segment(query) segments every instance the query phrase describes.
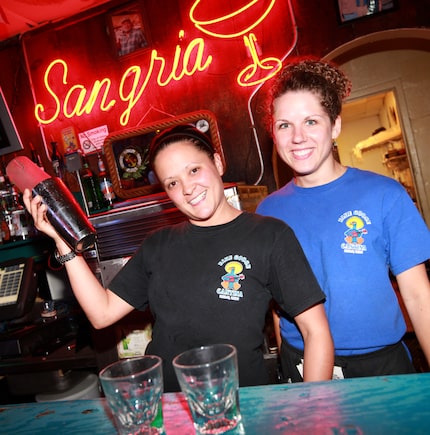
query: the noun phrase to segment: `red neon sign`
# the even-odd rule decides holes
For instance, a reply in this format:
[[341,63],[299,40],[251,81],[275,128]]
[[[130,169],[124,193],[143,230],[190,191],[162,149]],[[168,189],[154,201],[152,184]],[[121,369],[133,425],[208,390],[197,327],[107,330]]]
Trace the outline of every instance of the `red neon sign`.
[[[196,0],[189,12],[189,16],[191,21],[199,30],[208,35],[218,38],[233,38],[238,36],[242,36],[252,30],[266,18],[273,8],[276,0],[252,0],[242,7],[223,15],[206,19],[202,18],[207,14],[207,5],[209,0]],[[268,3],[264,5],[261,13],[260,8],[262,3]],[[204,9],[200,4],[203,2]],[[219,11],[219,4],[217,8]]]
[[[204,41],[200,38],[196,38],[189,43],[183,54],[180,45],[176,46],[172,70],[166,73],[166,60],[154,49],[151,53],[150,63],[142,83],[142,67],[135,65],[129,67],[121,77],[117,98],[111,95],[112,80],[106,77],[101,80],[96,80],[90,91],[81,84],[75,84],[68,89],[64,89],[65,95],[62,101],[50,85],[52,70],[57,67],[62,68],[62,84],[67,86],[69,66],[63,59],[55,59],[47,68],[44,77],[44,84],[45,88],[51,96],[55,107],[54,114],[47,119],[42,118],[46,107],[42,104],[35,104],[35,117],[42,124],[49,124],[55,121],[61,112],[67,118],[89,114],[93,110],[96,99],[101,96],[100,110],[105,111],[110,109],[120,100],[127,103],[127,107],[120,116],[120,122],[124,127],[128,123],[131,111],[143,94],[151,77],[156,76],[157,84],[161,87],[167,86],[172,80],[179,81],[185,76],[190,76],[197,72],[206,70],[212,61],[212,56],[204,54]],[[158,65],[158,72],[155,70]]]
[[[255,44],[257,40],[254,33],[248,33],[261,23],[268,15],[272,10],[275,4],[276,0],[252,0],[240,8],[225,14],[214,17],[204,17],[207,13],[207,9],[203,9],[201,5],[202,1],[206,7],[208,0],[196,0],[190,10],[189,15],[191,22],[202,32],[215,38],[228,39],[236,37],[243,36],[245,46],[248,50],[251,56],[253,63],[245,67],[237,76],[237,83],[241,86],[253,86],[263,82],[271,78],[279,71],[282,66],[282,61],[274,57],[267,58],[260,60],[258,54]],[[261,72],[268,72],[262,78]]]
[[[78,83],[69,86],[69,66],[64,59],[56,59],[49,64],[44,74],[44,87],[51,99],[48,104],[37,103],[35,107],[35,117],[43,125],[51,124],[61,115],[67,118],[77,117],[90,113],[96,109],[107,112],[120,102],[127,104],[120,116],[120,123],[123,127],[128,124],[132,110],[142,97],[151,79],[155,80],[158,86],[163,87],[174,81],[179,81],[184,77],[208,70],[214,57],[207,53],[204,38],[194,38],[184,48],[180,45],[176,45],[172,61],[169,62],[154,49],[150,52],[149,64],[144,72],[140,66],[132,65],[122,74],[117,91],[112,84],[111,78],[107,77],[95,81],[90,88]],[[276,0],[252,0],[233,11],[230,2],[224,4],[216,2],[216,6],[208,0],[195,0],[189,12],[189,18],[198,30],[213,38],[228,39],[242,37],[244,45],[252,61],[238,73],[236,80],[239,86],[246,87],[257,85],[273,77],[282,66],[282,61],[276,57],[266,57],[261,59],[257,45],[257,38],[251,31],[265,20],[275,6]],[[183,41],[185,31],[179,30],[179,40]],[[60,71],[61,81],[53,79]],[[49,84],[56,83],[56,89]],[[48,115],[48,106],[49,110],[52,115]],[[99,101],[98,108],[95,104]],[[229,9],[220,13],[224,9]]]

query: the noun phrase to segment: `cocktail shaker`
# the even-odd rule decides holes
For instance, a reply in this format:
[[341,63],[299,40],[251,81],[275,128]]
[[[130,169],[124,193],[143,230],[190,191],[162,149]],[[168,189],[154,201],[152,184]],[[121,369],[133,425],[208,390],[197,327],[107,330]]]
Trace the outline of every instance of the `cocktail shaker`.
[[94,245],[96,238],[96,231],[86,215],[73,195],[61,179],[56,177],[51,177],[42,169],[25,156],[19,156],[10,161],[6,168],[7,175],[12,183],[22,192],[27,188],[31,190],[34,196],[39,194],[42,198],[43,202],[47,207],[47,219],[70,247],[77,253],[83,252]]

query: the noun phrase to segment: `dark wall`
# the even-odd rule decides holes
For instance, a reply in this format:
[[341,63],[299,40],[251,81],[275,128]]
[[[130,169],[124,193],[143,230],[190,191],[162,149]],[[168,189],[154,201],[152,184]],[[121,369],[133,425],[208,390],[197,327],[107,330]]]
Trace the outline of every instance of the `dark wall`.
[[[38,102],[47,98],[41,87],[47,66],[54,58],[63,58],[70,67],[68,78],[71,84],[80,83],[88,87],[96,80],[108,76],[112,79],[113,92],[117,92],[117,86],[125,70],[133,64],[147,68],[150,51],[143,51],[126,58],[117,58],[109,33],[108,18],[120,2],[112,2],[107,9],[96,9],[92,15],[82,15],[54,26],[46,26],[0,44],[0,82],[26,148],[30,142],[39,150],[46,168],[50,171],[50,164],[44,149],[44,142],[49,143],[51,139],[61,141],[61,129],[72,125],[79,133],[106,123],[111,132],[157,120],[167,114],[176,115],[202,109],[212,110],[217,119],[227,164],[225,181],[242,181],[248,184],[266,184],[272,191],[275,187],[271,164],[272,144],[262,124],[267,83],[253,96],[256,86],[247,88],[239,87],[235,81],[238,73],[250,60],[241,37],[225,42],[204,36],[208,49],[215,59],[208,70],[170,83],[164,88],[155,85],[152,79],[138,105],[133,111],[127,126],[119,124],[119,115],[124,109],[124,105],[118,104],[108,112],[97,111],[72,119],[61,117],[54,123],[40,128],[33,114],[34,106],[33,91]],[[399,0],[396,10],[342,24],[339,23],[335,0],[321,2],[316,0],[303,1],[293,0],[292,4],[297,30],[297,43],[288,57],[300,55],[324,56],[337,47],[363,35],[389,29],[412,27],[426,27],[430,25],[430,0]],[[178,33],[181,28],[186,28],[184,46],[193,38],[202,37],[201,32],[189,25],[188,11],[193,0],[147,0],[142,2],[151,39],[151,48],[171,60],[178,41]],[[287,53],[294,33],[289,23],[292,18],[289,14],[288,1],[278,0],[276,14],[254,30],[264,54],[281,58]],[[264,161],[264,170],[260,168],[259,152],[253,131],[254,125]],[[62,85],[58,74],[53,85],[60,89]],[[248,113],[248,103],[252,110],[255,126]],[[14,156],[6,156],[6,162]],[[22,154],[28,154],[27,148]]]

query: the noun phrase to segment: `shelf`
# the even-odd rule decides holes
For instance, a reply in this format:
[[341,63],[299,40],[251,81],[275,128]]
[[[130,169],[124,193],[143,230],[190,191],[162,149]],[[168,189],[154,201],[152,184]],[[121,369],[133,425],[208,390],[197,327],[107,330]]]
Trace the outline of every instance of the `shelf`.
[[391,157],[384,159],[383,163],[390,169],[398,171],[402,171],[408,169],[409,167],[409,163],[406,154],[402,154],[400,155]]
[[402,136],[400,126],[395,126],[395,127],[382,131],[363,140],[356,144],[353,150],[355,156],[360,159],[362,158],[362,154],[363,152],[373,148],[383,146],[389,142],[394,141],[401,140]]

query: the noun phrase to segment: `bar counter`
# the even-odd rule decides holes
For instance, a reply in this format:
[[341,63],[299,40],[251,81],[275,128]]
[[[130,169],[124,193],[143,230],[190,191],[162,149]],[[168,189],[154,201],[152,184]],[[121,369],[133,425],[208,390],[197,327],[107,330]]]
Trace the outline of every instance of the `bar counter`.
[[[338,380],[325,382],[294,384],[280,384],[257,387],[245,387],[240,389],[240,403],[246,435],[295,434],[329,434],[338,435],[373,434],[377,435],[390,434],[430,434],[430,373],[419,374]],[[56,402],[31,403],[1,406],[0,411],[0,433],[22,435],[78,434],[105,435],[116,434],[105,399]],[[181,393],[166,393],[163,397],[164,422],[167,435],[194,435],[194,430],[186,401]]]

